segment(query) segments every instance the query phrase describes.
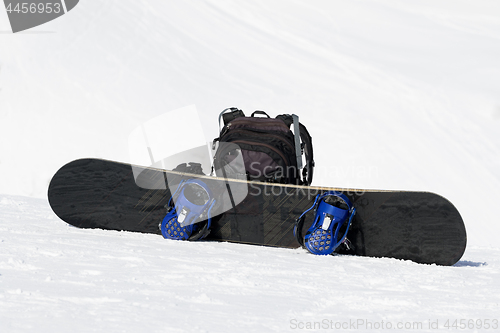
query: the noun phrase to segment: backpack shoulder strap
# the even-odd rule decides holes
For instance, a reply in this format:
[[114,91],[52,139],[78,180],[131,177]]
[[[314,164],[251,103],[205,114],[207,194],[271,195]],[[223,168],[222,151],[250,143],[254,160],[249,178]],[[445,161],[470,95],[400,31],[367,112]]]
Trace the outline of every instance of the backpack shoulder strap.
[[313,176],[313,172],[315,164],[313,156],[312,138],[309,133],[307,129],[303,124],[299,123],[300,133],[301,140],[303,145],[303,149],[305,156],[306,164],[303,170],[303,177],[304,185],[310,185],[312,181]]
[[310,185],[312,181],[314,164],[313,155],[312,139],[306,127],[302,123],[298,122],[298,116],[296,122],[298,125],[299,130],[297,132],[296,126],[294,123],[294,115],[287,114],[283,114],[276,117],[277,119],[281,119],[288,127],[294,126],[294,132],[299,134],[301,143],[300,144],[301,154],[299,155],[305,154],[306,165],[303,169],[302,174],[302,185]]
[[302,151],[300,134],[299,121],[299,117],[294,114],[292,115],[294,132],[295,150],[297,162],[297,167],[299,170],[303,168],[302,159]]

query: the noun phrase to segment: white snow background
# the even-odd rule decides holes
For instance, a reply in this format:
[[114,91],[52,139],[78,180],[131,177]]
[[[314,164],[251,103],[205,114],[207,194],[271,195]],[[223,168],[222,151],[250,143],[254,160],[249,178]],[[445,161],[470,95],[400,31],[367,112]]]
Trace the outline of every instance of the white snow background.
[[[0,9],[0,332],[225,332],[348,331],[500,331],[500,261],[498,203],[500,191],[500,1],[421,0],[179,1],[105,1],[85,0],[63,17],[27,31],[12,35],[5,10]],[[301,249],[291,250],[223,243],[165,241],[161,236],[98,230],[82,230],[68,226],[53,214],[46,200],[47,183],[60,166],[76,158],[91,157],[128,161],[127,137],[139,124],[171,110],[195,103],[203,119],[217,135],[217,115],[224,107],[237,106],[247,112],[262,109],[274,116],[281,113],[297,113],[313,137],[317,172],[313,184],[339,187],[435,191],[451,200],[463,216],[468,234],[468,247],[461,261],[452,267],[416,264],[408,261],[344,256],[316,257]]]

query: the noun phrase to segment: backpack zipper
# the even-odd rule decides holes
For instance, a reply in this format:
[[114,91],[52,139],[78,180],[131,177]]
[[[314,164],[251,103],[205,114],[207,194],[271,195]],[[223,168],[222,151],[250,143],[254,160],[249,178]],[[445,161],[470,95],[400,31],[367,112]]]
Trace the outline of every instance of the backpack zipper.
[[[262,121],[258,121],[258,126],[273,127],[277,127],[281,128],[283,132],[287,132],[291,130],[290,129],[283,121],[278,122],[277,123],[275,118],[268,119],[264,118],[246,119],[242,118],[236,118],[236,119],[229,123],[227,126],[228,129],[235,121],[237,125],[238,124],[249,125],[254,125],[256,124],[255,119],[263,119]],[[240,119],[242,120],[237,120]]]
[[231,133],[242,132],[249,132],[258,134],[262,134],[268,136],[273,137],[283,142],[289,147],[292,152],[295,152],[295,147],[289,142],[287,138],[276,134],[268,133],[263,131],[259,131],[248,129],[238,128],[233,130],[232,129]]

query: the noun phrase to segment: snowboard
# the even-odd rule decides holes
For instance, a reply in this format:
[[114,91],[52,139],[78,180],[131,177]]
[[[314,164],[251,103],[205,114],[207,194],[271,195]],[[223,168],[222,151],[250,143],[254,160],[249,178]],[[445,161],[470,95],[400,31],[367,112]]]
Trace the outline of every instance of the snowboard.
[[[159,225],[167,212],[166,206],[172,194],[166,184],[166,177],[184,179],[194,178],[201,179],[211,186],[234,184],[245,187],[248,191],[242,201],[212,219],[210,233],[204,241],[222,241],[297,249],[300,245],[293,233],[297,218],[312,205],[317,194],[332,190],[341,192],[349,198],[357,210],[348,233],[349,247],[340,247],[339,254],[402,259],[425,264],[452,265],[460,259],[466,248],[466,230],[459,212],[448,200],[436,194],[428,192],[373,190],[362,190],[266,183],[226,179],[137,166],[113,161],[89,158],[72,161],[58,170],[51,180],[48,191],[48,200],[55,214],[65,222],[79,228],[92,228],[157,234],[161,235]],[[302,235],[311,226],[314,216],[311,211],[302,226]]]

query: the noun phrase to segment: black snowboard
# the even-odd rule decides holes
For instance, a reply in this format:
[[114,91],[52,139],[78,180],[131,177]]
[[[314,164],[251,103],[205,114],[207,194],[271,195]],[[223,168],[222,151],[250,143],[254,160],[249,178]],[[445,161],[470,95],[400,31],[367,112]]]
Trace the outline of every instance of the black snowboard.
[[[356,190],[245,182],[249,192],[245,199],[234,208],[214,218],[208,240],[233,242],[291,248],[296,248],[300,246],[293,234],[295,222],[302,212],[311,206],[316,194],[329,190],[341,191],[349,197],[357,211],[347,237],[352,245],[350,250],[342,249],[341,253],[375,257],[387,257],[410,260],[420,263],[444,265],[452,265],[460,259],[466,247],[466,230],[460,214],[448,200],[438,195],[426,192]],[[165,206],[172,195],[168,189],[151,190],[140,187],[136,183],[148,183],[165,182],[166,175],[185,178],[190,175],[150,168],[141,167],[140,180],[133,178],[132,165],[99,159],[82,159],[71,162],[64,166],[54,175],[49,186],[48,198],[53,211],[65,222],[80,228],[94,228],[160,234],[159,224],[166,214]],[[303,227],[303,235],[311,225],[314,212],[307,215]],[[201,176],[205,182],[228,182],[219,178]]]

